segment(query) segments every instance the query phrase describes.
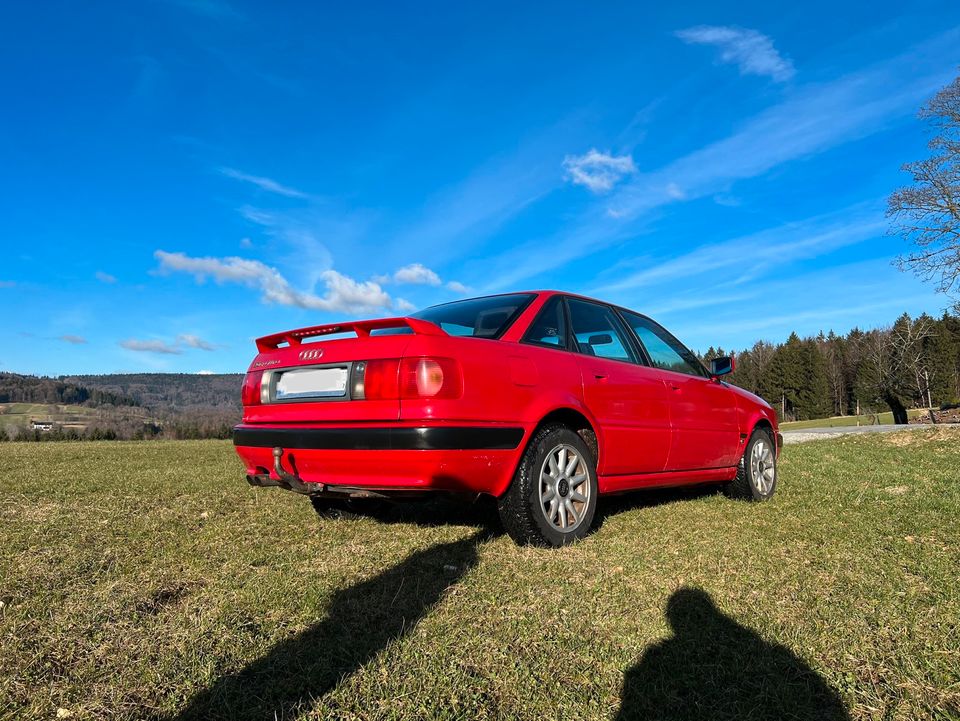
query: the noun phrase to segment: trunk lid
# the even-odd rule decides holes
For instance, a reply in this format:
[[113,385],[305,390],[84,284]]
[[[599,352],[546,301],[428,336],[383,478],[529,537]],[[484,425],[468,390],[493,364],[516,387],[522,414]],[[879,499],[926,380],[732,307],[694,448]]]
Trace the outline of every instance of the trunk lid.
[[258,354],[251,364],[248,373],[262,372],[262,404],[244,406],[244,423],[319,423],[397,421],[400,416],[400,400],[359,400],[351,398],[351,386],[354,370],[358,363],[376,360],[402,358],[414,335],[447,336],[445,332],[432,323],[414,318],[388,318],[316,326],[270,335],[257,339]]

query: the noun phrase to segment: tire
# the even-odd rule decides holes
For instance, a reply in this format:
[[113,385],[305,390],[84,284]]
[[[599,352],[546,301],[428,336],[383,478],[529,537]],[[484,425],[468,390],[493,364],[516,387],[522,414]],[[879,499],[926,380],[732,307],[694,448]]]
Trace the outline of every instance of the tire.
[[765,429],[757,428],[752,433],[740,461],[736,477],[725,486],[725,493],[732,498],[758,502],[768,500],[774,495],[778,478],[776,447],[771,434]]
[[508,490],[498,501],[499,514],[505,530],[517,544],[550,547],[559,547],[583,538],[590,532],[596,511],[598,490],[595,458],[589,447],[577,433],[562,424],[551,424],[538,430],[531,439]]

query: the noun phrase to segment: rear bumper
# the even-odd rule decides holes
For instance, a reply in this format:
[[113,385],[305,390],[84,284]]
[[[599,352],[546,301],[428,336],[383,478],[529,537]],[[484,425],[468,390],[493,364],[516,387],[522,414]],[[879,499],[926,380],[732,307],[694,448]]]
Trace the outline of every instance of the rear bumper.
[[501,495],[508,487],[521,452],[526,429],[514,426],[364,426],[327,428],[305,427],[278,427],[241,425],[234,428],[234,444],[250,475],[276,477],[273,448],[282,448],[283,467],[305,484],[315,484],[318,491],[325,486],[342,486],[380,491],[439,490]]

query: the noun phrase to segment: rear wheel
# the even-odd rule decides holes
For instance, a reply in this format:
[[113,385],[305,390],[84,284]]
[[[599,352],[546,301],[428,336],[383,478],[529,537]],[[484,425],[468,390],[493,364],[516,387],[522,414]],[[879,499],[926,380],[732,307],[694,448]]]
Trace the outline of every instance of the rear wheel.
[[759,428],[752,433],[740,462],[736,478],[725,486],[727,496],[744,500],[765,501],[774,495],[777,480],[776,448],[770,432]]
[[548,425],[536,432],[522,458],[511,486],[498,503],[501,520],[507,532],[517,544],[556,547],[570,543],[587,535],[592,525],[596,509],[598,492],[595,460],[588,446],[578,434],[565,425]]

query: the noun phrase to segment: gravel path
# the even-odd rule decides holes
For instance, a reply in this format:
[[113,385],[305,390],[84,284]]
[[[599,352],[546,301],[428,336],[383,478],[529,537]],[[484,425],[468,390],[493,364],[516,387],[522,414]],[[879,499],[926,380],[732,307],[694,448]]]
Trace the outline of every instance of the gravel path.
[[872,433],[886,433],[898,431],[907,431],[935,427],[928,424],[916,424],[900,425],[887,424],[883,425],[855,426],[847,426],[814,428],[792,431],[787,430],[783,431],[785,445],[829,438],[845,435]]

